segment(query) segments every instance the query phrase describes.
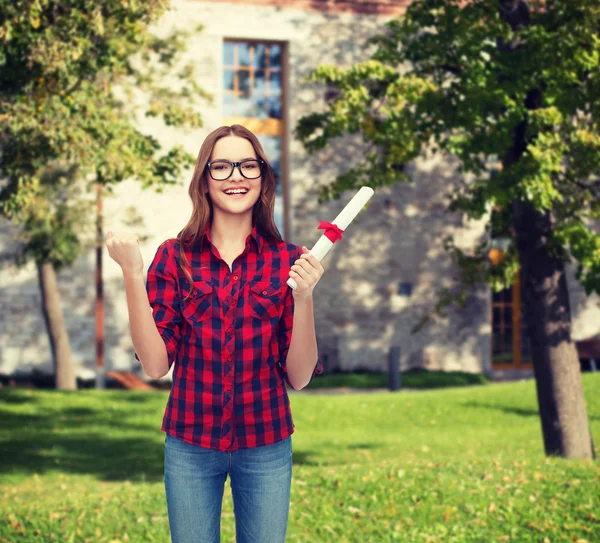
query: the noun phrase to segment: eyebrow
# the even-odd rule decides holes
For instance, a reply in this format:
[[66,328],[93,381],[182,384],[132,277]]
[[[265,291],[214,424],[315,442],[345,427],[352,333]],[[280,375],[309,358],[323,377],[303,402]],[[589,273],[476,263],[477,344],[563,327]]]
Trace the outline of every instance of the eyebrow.
[[[258,160],[258,158],[256,157],[247,157],[239,160],[240,162],[246,160]],[[216,158],[211,162],[220,161],[226,161],[235,162],[228,159],[220,158]]]

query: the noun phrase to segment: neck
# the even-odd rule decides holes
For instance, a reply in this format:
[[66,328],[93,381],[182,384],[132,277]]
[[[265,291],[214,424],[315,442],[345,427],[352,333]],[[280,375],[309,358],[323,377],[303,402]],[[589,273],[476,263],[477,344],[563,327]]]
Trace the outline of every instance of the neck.
[[243,247],[247,236],[251,234],[252,228],[252,213],[248,213],[241,215],[225,215],[218,213],[214,213],[210,230],[211,240],[214,245],[222,249]]

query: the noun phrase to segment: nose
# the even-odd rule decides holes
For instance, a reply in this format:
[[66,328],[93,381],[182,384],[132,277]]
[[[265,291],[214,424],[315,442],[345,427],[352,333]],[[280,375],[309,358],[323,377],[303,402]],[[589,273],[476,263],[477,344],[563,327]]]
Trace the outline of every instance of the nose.
[[234,180],[238,181],[243,179],[243,177],[241,173],[241,166],[242,165],[238,164],[233,166],[233,170],[232,172],[231,179]]

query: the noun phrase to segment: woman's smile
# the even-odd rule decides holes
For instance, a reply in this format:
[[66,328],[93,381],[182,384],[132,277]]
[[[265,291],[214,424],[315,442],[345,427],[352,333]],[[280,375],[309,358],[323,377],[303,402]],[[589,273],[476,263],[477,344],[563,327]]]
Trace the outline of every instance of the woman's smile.
[[230,188],[229,188],[224,191],[226,195],[230,198],[236,199],[240,199],[250,192],[250,189],[249,189],[245,187],[232,187]]

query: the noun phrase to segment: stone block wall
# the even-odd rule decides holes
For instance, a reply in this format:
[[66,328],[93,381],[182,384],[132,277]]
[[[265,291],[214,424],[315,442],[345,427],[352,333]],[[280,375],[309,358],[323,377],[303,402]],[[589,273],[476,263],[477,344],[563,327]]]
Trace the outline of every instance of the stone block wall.
[[[326,272],[314,292],[319,351],[327,370],[386,369],[388,349],[394,344],[401,347],[401,368],[425,367],[430,369],[490,371],[490,289],[483,287],[473,292],[464,310],[451,309],[446,318],[436,320],[417,335],[409,331],[435,303],[437,290],[450,284],[456,272],[442,246],[445,235],[453,232],[459,245],[469,248],[484,235],[483,222],[468,224],[445,211],[447,196],[457,179],[454,162],[437,156],[421,159],[408,166],[414,182],[378,189],[370,203],[322,262]],[[321,234],[317,229],[319,219],[332,220],[354,194],[345,194],[341,200],[322,205],[317,204],[316,189],[353,165],[361,153],[360,140],[346,136],[311,158],[291,133],[300,117],[325,107],[325,89],[305,82],[304,77],[321,62],[347,66],[369,57],[364,43],[368,37],[379,31],[391,15],[315,8],[280,2],[202,2],[178,0],[156,28],[165,33],[174,27],[189,28],[201,22],[206,28],[190,40],[188,58],[194,60],[202,88],[214,94],[214,104],[201,106],[204,128],[187,132],[164,126],[156,119],[139,118],[143,129],[155,135],[166,147],[180,142],[195,156],[206,134],[222,124],[222,40],[229,38],[284,41],[289,53],[289,104],[287,134],[290,178],[290,242],[311,247]],[[10,262],[17,245],[14,229],[4,221],[0,226],[0,328],[0,373],[10,373],[18,368],[51,371],[50,349],[40,309],[40,296],[34,264],[19,270]],[[104,202],[104,232],[132,231],[147,237],[140,245],[147,268],[161,242],[179,233],[192,211],[187,191],[192,169],[184,172],[180,183],[159,193],[142,189],[135,181],[122,182]],[[80,375],[90,375],[95,366],[95,251],[84,253],[73,268],[59,272],[58,281],[75,364]],[[138,369],[129,334],[128,315],[121,270],[105,251],[103,272],[105,304],[105,357],[107,369]],[[586,337],[600,332],[600,313],[596,297],[586,298],[571,280],[575,336]],[[132,205],[143,218],[143,225],[129,226],[125,219]]]

